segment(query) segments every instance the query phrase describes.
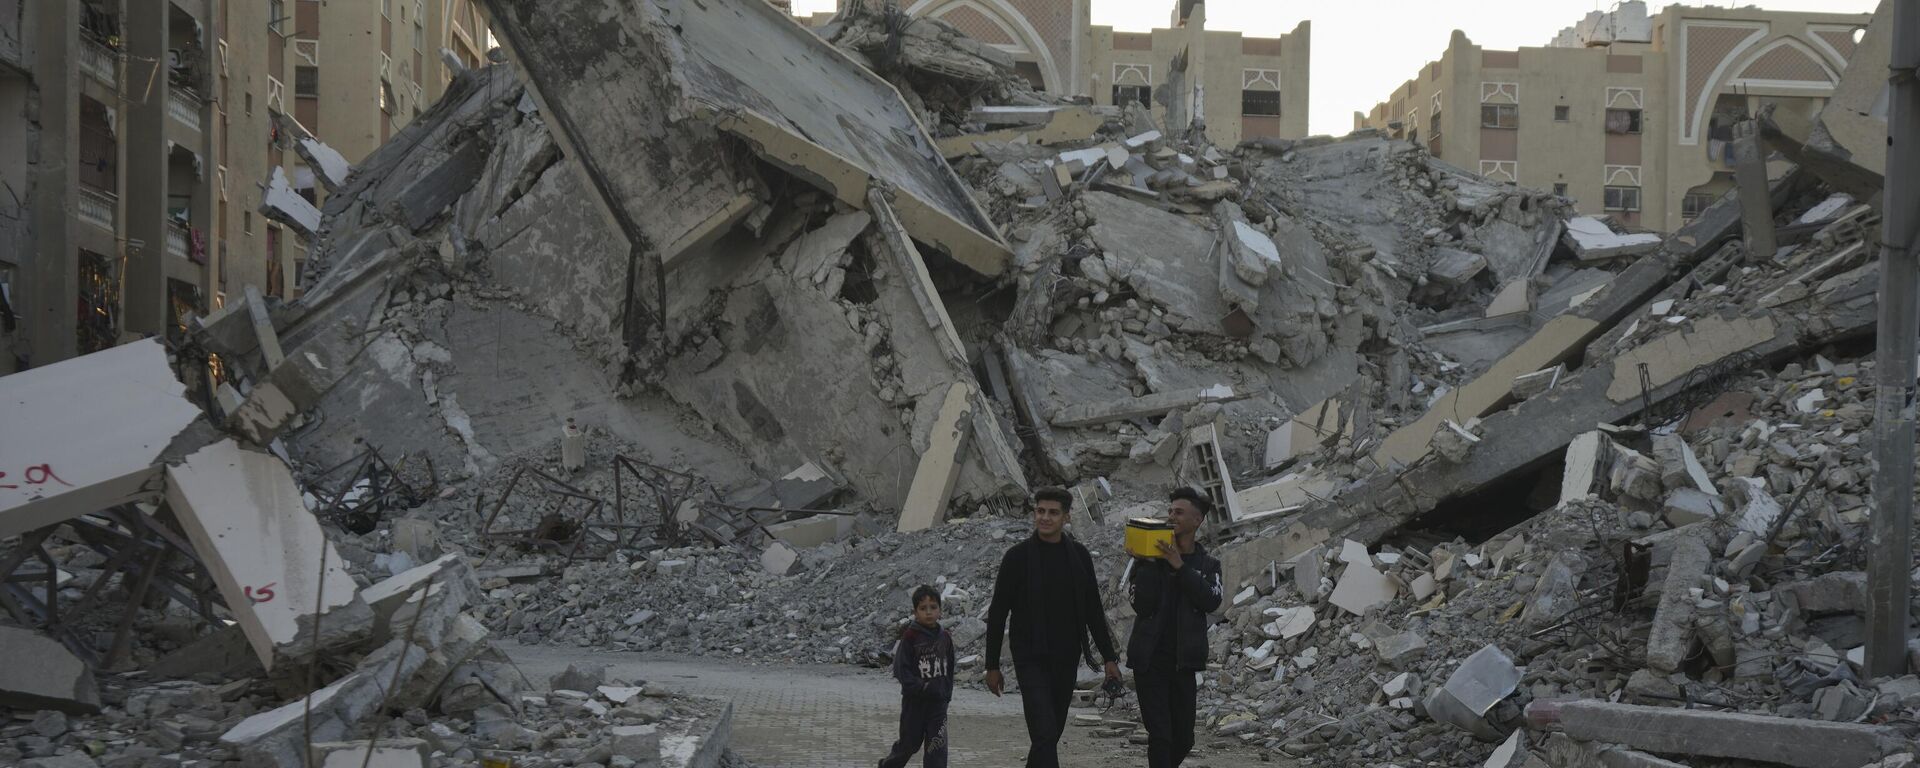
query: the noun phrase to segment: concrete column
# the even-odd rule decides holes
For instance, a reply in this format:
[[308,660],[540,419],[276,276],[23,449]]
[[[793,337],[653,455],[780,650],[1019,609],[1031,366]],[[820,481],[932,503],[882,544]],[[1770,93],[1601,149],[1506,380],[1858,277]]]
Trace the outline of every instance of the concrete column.
[[129,59],[124,87],[127,98],[124,138],[126,162],[122,169],[126,218],[121,225],[128,240],[122,286],[122,332],[129,334],[161,334],[164,329],[166,303],[164,261],[166,254],[165,228],[167,161],[165,130],[169,84],[166,66],[170,2],[136,2],[127,5],[123,32]]
[[1766,166],[1766,149],[1761,145],[1755,121],[1745,121],[1736,125],[1733,149],[1736,165],[1735,171],[1737,190],[1742,212],[1742,237],[1755,264],[1772,261],[1777,251],[1772,205]]
[[39,366],[74,357],[77,347],[78,256],[74,235],[77,211],[79,53],[79,7],[76,2],[30,3],[25,28],[37,35],[34,81],[39,101],[40,140],[38,156],[31,168],[35,246],[23,265],[27,278],[21,309],[27,326],[28,357],[31,365]]

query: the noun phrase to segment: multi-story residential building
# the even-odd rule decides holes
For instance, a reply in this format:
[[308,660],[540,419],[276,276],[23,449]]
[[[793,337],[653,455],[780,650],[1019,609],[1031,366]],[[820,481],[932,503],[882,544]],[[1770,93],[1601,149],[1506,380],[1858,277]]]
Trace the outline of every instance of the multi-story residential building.
[[316,136],[356,162],[441,96],[456,68],[481,65],[491,41],[486,22],[471,0],[55,0],[0,0],[0,375],[24,363],[38,366],[113,345],[128,338],[183,331],[186,318],[218,308],[251,284],[267,296],[292,297],[305,249],[304,236],[260,214],[265,183],[278,168],[313,202],[325,192],[292,149],[293,133]]
[[[910,15],[944,20],[971,37],[1011,54],[1019,71],[1038,89],[1061,95],[1084,95],[1105,106],[1135,101],[1151,107],[1162,124],[1186,128],[1196,111],[1202,115],[1211,140],[1228,145],[1253,137],[1297,138],[1307,135],[1310,44],[1310,23],[1302,22],[1291,32],[1275,37],[1250,37],[1234,31],[1207,30],[1203,0],[1174,0],[1170,27],[1146,32],[1124,32],[1090,24],[1091,0],[918,0],[900,3]],[[817,27],[831,18],[831,14],[817,14],[803,21]]]
[[1658,231],[1676,230],[1733,185],[1729,148],[1733,126],[1768,105],[1783,113],[1816,114],[1833,92],[1871,15],[1863,14],[1774,12],[1761,9],[1670,6],[1650,17],[1643,2],[1620,2],[1611,13],[1595,13],[1545,46],[1506,51],[1483,49],[1455,30],[1445,52],[1368,113],[1354,115],[1355,128],[1374,128],[1427,145],[1441,159],[1492,178],[1553,191],[1575,199],[1582,212],[1611,214],[1623,222]]
[[164,334],[205,306],[214,210],[211,23],[215,17],[215,0],[75,0],[55,2],[7,1],[0,10],[0,150],[0,179],[8,192],[0,201],[6,247],[0,250],[0,280],[13,326],[0,371],[10,370],[18,357],[40,365],[113,345],[125,334]]

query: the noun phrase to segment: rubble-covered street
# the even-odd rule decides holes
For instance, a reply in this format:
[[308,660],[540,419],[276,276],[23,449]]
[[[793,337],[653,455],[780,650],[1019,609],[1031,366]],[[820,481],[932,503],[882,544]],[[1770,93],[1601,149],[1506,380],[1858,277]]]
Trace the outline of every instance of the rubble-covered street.
[[[1091,550],[1108,627],[1129,630],[1125,521],[1166,515],[1168,490],[1194,486],[1218,507],[1199,535],[1223,566],[1225,597],[1208,630],[1194,765],[1899,768],[1920,756],[1920,643],[1897,675],[1868,673],[1874,504],[1875,446],[1885,166],[1835,149],[1824,117],[1757,115],[1740,185],[1668,235],[1577,212],[1571,199],[1481,177],[1380,131],[1216,145],[1203,124],[1037,92],[1008,54],[941,21],[866,2],[811,30],[763,0],[487,0],[502,47],[378,150],[351,167],[322,142],[301,140],[327,194],[317,209],[289,190],[263,213],[312,236],[302,295],[286,302],[251,291],[193,323],[185,343],[149,339],[0,377],[0,656],[0,764],[33,768],[433,766],[614,768],[870,764],[891,740],[896,689],[884,674],[918,584],[936,587],[956,649],[955,763],[1013,766],[1025,751],[1018,697],[986,692],[987,610],[1002,554],[1032,532],[1032,492],[1053,485],[1071,491],[1070,533]],[[1067,740],[1071,766],[1145,762],[1139,699],[1082,669]],[[1892,16],[1883,10],[1859,50],[1884,56]]]

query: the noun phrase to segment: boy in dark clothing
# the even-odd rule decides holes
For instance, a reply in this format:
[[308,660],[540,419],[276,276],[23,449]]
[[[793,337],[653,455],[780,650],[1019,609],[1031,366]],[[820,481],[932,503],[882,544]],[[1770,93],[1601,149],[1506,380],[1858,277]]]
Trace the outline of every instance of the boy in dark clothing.
[[1142,720],[1149,735],[1149,768],[1178,768],[1193,748],[1197,700],[1196,674],[1207,669],[1207,615],[1218,609],[1222,601],[1221,566],[1195,540],[1195,532],[1213,506],[1210,500],[1191,488],[1180,488],[1171,493],[1168,516],[1174,526],[1174,543],[1159,543],[1160,559],[1135,559],[1129,575],[1129,598],[1137,616],[1128,646],[1128,666],[1134,670]]
[[1064,528],[1073,497],[1061,488],[1046,488],[1035,492],[1033,536],[1008,549],[997,574],[987,619],[986,650],[986,686],[998,697],[1005,683],[1000,666],[1001,639],[1008,633],[1030,742],[1026,768],[1059,768],[1057,745],[1063,733],[1081,659],[1093,660],[1086,643],[1089,635],[1104,661],[1107,679],[1119,680],[1118,658],[1106,622],[1091,556],[1087,548],[1066,534]]
[[954,649],[951,635],[940,626],[941,602],[939,593],[932,586],[922,585],[913,592],[914,620],[905,627],[894,649],[893,673],[902,685],[902,705],[900,735],[889,755],[880,761],[879,768],[903,768],[915,752],[924,750],[924,767],[945,768],[947,764],[946,712],[953,690]]

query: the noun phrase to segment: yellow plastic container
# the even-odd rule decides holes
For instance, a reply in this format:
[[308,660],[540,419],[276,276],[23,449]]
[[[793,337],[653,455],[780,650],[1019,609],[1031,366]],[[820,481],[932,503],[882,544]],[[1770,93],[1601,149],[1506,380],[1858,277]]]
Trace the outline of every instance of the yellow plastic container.
[[1158,559],[1162,557],[1157,546],[1158,541],[1172,545],[1174,541],[1174,526],[1169,520],[1142,517],[1129,519],[1126,524],[1124,535],[1124,545],[1127,551],[1134,556]]

